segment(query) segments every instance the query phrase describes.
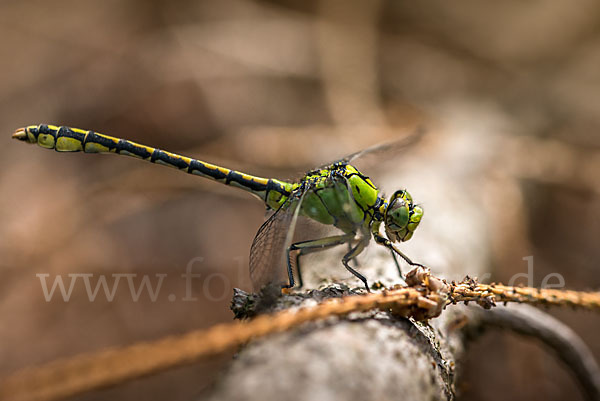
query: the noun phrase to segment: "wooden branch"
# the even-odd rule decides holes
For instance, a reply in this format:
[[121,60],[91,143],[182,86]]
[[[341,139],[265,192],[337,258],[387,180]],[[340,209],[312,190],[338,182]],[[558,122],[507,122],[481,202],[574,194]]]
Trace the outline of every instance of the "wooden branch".
[[[299,329],[271,336],[254,342],[241,352],[213,394],[211,399],[275,399],[283,394],[290,399],[380,399],[395,398],[400,391],[432,399],[453,399],[455,356],[462,349],[460,342],[450,337],[439,336],[440,332],[448,333],[460,313],[453,309],[444,312],[443,316],[429,324],[408,319],[395,317],[390,313],[375,310],[355,313],[343,318],[335,316],[321,322],[305,324]],[[290,296],[285,296],[274,308],[294,308],[316,300],[312,297],[295,300]],[[337,287],[342,292],[347,292],[347,288]],[[325,289],[331,293],[336,286]]]

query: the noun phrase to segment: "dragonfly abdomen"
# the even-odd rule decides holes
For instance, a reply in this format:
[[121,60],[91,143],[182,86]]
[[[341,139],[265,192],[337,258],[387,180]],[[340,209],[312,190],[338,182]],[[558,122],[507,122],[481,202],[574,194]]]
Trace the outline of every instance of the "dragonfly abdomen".
[[226,185],[234,186],[252,193],[265,201],[268,206],[275,209],[289,196],[292,184],[277,180],[258,177],[246,174],[199,160],[140,144],[131,141],[80,129],[63,126],[40,125],[23,128],[16,131],[12,137],[30,143],[36,143],[40,146],[49,149],[54,149],[59,152],[112,153],[129,156],[170,167],[219,182]]

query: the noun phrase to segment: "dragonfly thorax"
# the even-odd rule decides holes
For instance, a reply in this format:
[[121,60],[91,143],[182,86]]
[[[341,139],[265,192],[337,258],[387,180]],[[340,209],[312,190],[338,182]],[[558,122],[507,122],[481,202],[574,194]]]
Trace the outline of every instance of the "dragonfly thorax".
[[355,167],[344,163],[336,163],[325,168],[308,172],[299,184],[298,189],[303,195],[301,206],[301,214],[326,225],[332,225],[347,233],[356,232],[362,226],[367,227],[371,224],[380,202],[378,190],[368,177],[359,172]]

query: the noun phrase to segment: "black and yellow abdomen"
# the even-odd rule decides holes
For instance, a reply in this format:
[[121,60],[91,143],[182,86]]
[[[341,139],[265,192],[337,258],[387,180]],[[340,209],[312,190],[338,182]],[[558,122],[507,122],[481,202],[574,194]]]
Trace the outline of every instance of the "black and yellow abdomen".
[[59,152],[114,153],[133,157],[185,171],[190,174],[198,175],[227,185],[234,186],[247,191],[261,198],[269,207],[276,209],[285,202],[291,191],[293,184],[273,179],[261,178],[201,161],[130,141],[109,136],[90,131],[62,126],[43,125],[20,128],[13,134],[14,138],[30,143],[36,143],[40,146],[49,149],[54,149]]

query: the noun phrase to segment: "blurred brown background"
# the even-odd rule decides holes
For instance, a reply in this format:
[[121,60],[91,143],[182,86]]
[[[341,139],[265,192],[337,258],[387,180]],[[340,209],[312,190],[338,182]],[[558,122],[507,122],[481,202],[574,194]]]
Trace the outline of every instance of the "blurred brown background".
[[[0,192],[0,376],[18,368],[113,345],[123,345],[208,326],[232,319],[228,306],[233,286],[249,290],[248,253],[254,235],[264,218],[264,206],[246,194],[170,170],[120,157],[54,153],[11,141],[10,134],[20,126],[43,123],[68,125],[126,138],[259,175],[286,178],[350,152],[389,139],[421,121],[445,135],[468,132],[475,148],[481,135],[500,135],[509,147],[496,149],[500,162],[497,170],[517,181],[521,202],[514,226],[499,223],[491,237],[493,280],[506,282],[514,273],[527,271],[524,256],[535,256],[534,286],[549,272],[560,272],[571,289],[597,289],[600,285],[598,240],[600,233],[600,5],[594,1],[417,2],[391,1],[125,1],[4,1],[0,3]],[[474,344],[459,381],[461,399],[563,400],[580,397],[572,379],[551,356],[531,342],[498,332]],[[187,400],[202,396],[231,356],[224,357],[81,397],[86,400],[143,398],[149,400]],[[150,275],[154,286],[157,274],[167,274],[155,303],[145,293],[134,303],[123,281],[112,303],[102,293],[91,303],[80,281],[68,303],[56,296],[46,303],[36,273],[55,275],[73,273]],[[582,311],[550,310],[579,333],[599,358],[600,317]],[[204,258],[193,267],[203,278],[193,282],[194,303],[181,301],[186,288],[180,276],[194,257]],[[171,303],[166,294],[178,295]]]

